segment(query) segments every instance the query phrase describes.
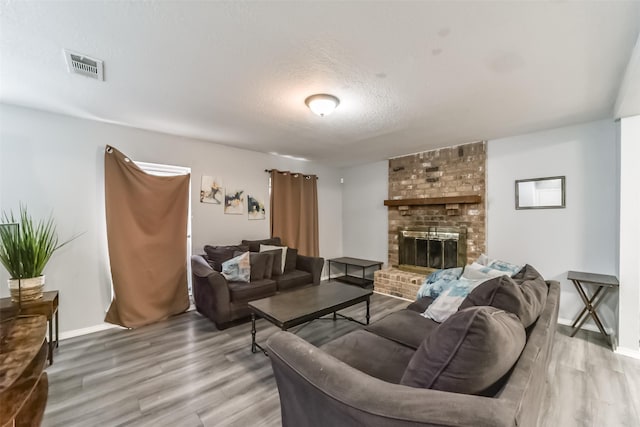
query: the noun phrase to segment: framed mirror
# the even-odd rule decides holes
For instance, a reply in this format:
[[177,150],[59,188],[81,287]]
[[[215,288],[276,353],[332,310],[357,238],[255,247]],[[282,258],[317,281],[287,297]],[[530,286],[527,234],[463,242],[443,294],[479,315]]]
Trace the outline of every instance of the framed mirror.
[[515,204],[517,210],[526,209],[542,209],[565,208],[565,176],[550,177],[530,179],[516,180],[515,185]]

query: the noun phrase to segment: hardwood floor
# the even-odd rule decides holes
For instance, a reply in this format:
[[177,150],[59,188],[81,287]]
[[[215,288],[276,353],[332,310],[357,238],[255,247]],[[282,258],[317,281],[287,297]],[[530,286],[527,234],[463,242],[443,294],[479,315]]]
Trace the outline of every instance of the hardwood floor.
[[[62,341],[53,365],[47,368],[50,383],[49,396],[43,426],[245,426],[249,425],[280,426],[279,397],[268,358],[261,353],[250,353],[250,322],[219,332],[209,320],[192,311],[162,322],[134,330],[113,329]],[[580,332],[576,338],[568,338],[567,328],[559,327],[550,371],[552,382],[547,392],[548,403],[543,422],[543,426],[640,426],[640,361],[616,355],[607,349],[601,337],[589,332]],[[355,322],[320,320],[293,329],[297,334],[315,345],[320,345],[359,327]],[[374,293],[371,306],[372,322],[405,306],[408,302]],[[260,319],[257,323],[257,339],[262,343],[278,328]],[[364,303],[341,312],[356,318],[364,318]]]

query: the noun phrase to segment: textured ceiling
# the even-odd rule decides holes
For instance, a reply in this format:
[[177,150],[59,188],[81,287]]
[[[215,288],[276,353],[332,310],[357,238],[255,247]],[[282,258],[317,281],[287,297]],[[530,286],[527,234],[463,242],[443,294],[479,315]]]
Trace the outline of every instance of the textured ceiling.
[[[175,1],[49,2],[0,1],[0,102],[185,136],[258,151],[300,157],[341,167],[460,143],[506,136],[613,116],[618,91],[640,29],[640,3],[634,2],[181,2]],[[105,82],[68,74],[61,49],[65,48],[105,60]],[[308,94],[328,92],[342,100],[334,115],[322,118],[313,115],[303,103]]]

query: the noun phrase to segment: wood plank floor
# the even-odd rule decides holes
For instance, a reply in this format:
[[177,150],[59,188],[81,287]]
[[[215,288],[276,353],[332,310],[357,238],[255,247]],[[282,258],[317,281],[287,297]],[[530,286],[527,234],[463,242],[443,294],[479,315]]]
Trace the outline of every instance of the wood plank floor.
[[[62,341],[56,355],[54,364],[47,369],[50,385],[49,396],[43,426],[245,426],[249,425],[280,426],[279,397],[268,358],[260,353],[250,353],[250,323],[219,331],[209,320],[192,311],[162,322],[134,330],[113,329]],[[640,426],[640,361],[616,355],[606,348],[603,339],[590,332],[581,332],[574,338],[569,338],[567,328],[559,326],[550,372],[551,384],[548,388],[547,406],[543,420],[543,426]],[[299,336],[318,346],[359,327],[355,322],[319,320],[293,329]],[[408,302],[374,293],[371,306],[372,321],[406,306]],[[279,329],[260,319],[257,323],[259,343]],[[364,303],[341,312],[356,318],[364,318]]]

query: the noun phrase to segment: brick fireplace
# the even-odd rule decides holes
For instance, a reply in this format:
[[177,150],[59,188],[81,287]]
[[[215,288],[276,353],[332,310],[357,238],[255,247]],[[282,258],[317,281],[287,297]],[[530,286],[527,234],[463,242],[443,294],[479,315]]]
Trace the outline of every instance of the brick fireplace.
[[[486,142],[468,144],[389,159],[389,199],[384,202],[388,207],[388,221],[389,269],[377,271],[374,277],[376,291],[410,299],[414,299],[418,289],[428,272],[414,269],[405,270],[399,261],[399,250],[402,230],[430,230],[439,229],[448,230],[455,229],[464,230],[463,240],[460,245],[466,252],[462,262],[475,260],[481,253],[485,252],[486,240]],[[443,253],[446,243],[447,239],[443,239]]]

